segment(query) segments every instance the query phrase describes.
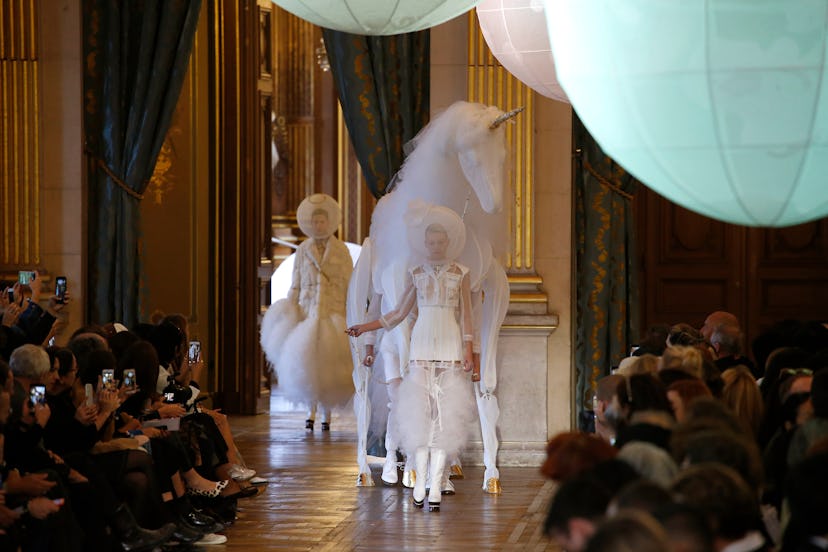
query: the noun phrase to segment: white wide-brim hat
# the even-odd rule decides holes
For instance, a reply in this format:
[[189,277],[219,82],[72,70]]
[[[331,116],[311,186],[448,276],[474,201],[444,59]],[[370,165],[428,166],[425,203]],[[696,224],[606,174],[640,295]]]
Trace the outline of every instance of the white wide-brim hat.
[[410,203],[404,219],[408,229],[408,240],[418,262],[426,260],[429,254],[425,244],[426,229],[434,223],[445,229],[449,240],[449,244],[446,253],[446,260],[452,261],[457,259],[463,251],[466,238],[466,231],[464,223],[458,214],[451,209],[443,206],[429,204],[419,200],[415,200]]
[[[324,239],[334,234],[339,226],[341,221],[341,210],[335,199],[328,195],[323,193],[316,193],[305,198],[300,204],[297,210],[297,221],[300,229],[306,236]],[[313,232],[312,219],[313,213],[321,209],[327,213],[329,222],[329,232],[324,236],[314,236]]]

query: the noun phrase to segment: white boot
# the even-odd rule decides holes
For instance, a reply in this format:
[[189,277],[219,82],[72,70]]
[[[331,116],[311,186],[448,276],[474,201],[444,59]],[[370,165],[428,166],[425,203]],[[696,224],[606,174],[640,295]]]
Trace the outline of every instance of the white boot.
[[426,475],[428,468],[429,449],[426,447],[421,447],[416,450],[415,457],[416,472],[417,474],[413,490],[413,502],[416,507],[423,507],[426,491]]
[[381,477],[384,484],[392,486],[398,482],[397,458],[396,449],[388,449]]
[[450,478],[451,469],[445,469],[443,475],[442,479],[441,490],[443,495],[454,495],[456,491],[453,483]]
[[416,467],[413,458],[406,456],[406,462],[405,460],[402,482],[402,486],[409,488],[413,488],[415,484],[417,478]]
[[432,448],[429,469],[429,476],[432,482],[428,495],[429,511],[440,511],[441,489],[446,460],[446,452],[441,449]]

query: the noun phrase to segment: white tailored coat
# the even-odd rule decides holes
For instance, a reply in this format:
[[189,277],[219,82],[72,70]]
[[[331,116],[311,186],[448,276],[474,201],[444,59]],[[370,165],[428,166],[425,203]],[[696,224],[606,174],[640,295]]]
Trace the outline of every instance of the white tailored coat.
[[341,406],[348,402],[354,393],[351,371],[352,367],[348,338],[345,333],[345,305],[348,285],[352,270],[352,262],[348,249],[339,239],[330,236],[321,255],[314,239],[305,240],[298,248],[294,263],[292,284],[287,298],[276,302],[269,308],[262,323],[261,342],[267,358],[277,372],[279,388],[288,400],[303,403],[319,402],[328,407]]

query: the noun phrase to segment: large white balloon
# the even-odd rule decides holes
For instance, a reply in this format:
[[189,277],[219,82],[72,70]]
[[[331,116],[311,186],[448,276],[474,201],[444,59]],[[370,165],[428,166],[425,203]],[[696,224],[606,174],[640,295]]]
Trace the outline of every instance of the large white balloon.
[[568,102],[566,95],[558,82],[544,14],[544,6],[541,0],[481,0],[476,9],[481,29],[487,44],[495,57],[504,67],[518,79],[537,92],[547,97],[564,102]]
[[363,35],[390,35],[406,33],[421,30],[437,25],[455,17],[473,8],[478,0],[313,0],[272,0],[279,6],[299,17],[322,27]]
[[649,187],[686,208],[723,221],[754,226],[785,226],[828,216],[828,85],[825,72],[827,4],[824,0],[622,0],[545,0],[547,21],[559,79],[576,112],[605,151]]

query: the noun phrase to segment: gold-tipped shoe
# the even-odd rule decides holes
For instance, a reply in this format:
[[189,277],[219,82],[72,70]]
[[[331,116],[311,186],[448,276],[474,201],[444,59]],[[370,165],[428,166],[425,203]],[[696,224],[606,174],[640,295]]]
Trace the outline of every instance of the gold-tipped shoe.
[[402,481],[402,485],[407,488],[413,488],[415,484],[416,480],[416,470],[412,469],[410,470],[404,471]]
[[376,486],[370,474],[360,473],[357,478],[356,487],[365,487]]
[[502,488],[500,483],[499,478],[492,477],[487,480],[484,491],[489,494],[502,494]]
[[464,474],[461,466],[456,464],[452,464],[450,468],[450,478],[455,479],[464,479]]

